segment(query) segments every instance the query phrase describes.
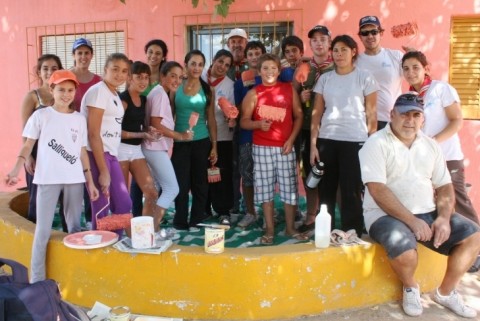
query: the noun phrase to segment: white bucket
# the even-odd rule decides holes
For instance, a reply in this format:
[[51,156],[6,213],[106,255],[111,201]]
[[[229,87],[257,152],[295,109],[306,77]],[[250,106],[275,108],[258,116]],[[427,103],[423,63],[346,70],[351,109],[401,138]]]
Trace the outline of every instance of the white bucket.
[[218,254],[224,252],[225,231],[224,229],[210,228],[205,228],[205,243],[204,247],[206,253]]
[[139,217],[135,217],[131,219],[131,231],[132,247],[136,249],[144,249],[153,247],[155,242],[154,233],[154,228],[153,217],[149,216],[141,216]]

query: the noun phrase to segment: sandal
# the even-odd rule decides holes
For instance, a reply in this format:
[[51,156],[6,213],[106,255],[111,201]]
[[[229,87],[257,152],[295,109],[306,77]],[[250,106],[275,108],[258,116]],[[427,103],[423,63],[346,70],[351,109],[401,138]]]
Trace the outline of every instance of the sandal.
[[303,233],[311,231],[315,229],[315,222],[313,222],[309,224],[305,224],[305,223],[300,226],[299,226],[297,230],[301,233]]
[[305,241],[309,240],[309,236],[304,233],[294,233],[296,234],[288,235],[287,233],[287,237],[288,236],[299,241]]
[[260,240],[260,244],[265,245],[273,245],[274,236],[271,236],[263,235]]

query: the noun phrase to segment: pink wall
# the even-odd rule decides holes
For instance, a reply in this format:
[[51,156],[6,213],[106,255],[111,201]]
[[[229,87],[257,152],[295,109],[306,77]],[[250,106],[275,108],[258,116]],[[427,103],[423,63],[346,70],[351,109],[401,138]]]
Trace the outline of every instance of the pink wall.
[[[121,4],[119,0],[100,0],[65,1],[49,0],[38,1],[18,0],[3,0],[0,10],[1,21],[0,40],[2,48],[2,70],[5,76],[0,79],[0,98],[3,117],[0,128],[1,145],[0,154],[0,175],[4,175],[12,166],[21,144],[20,105],[28,87],[26,27],[114,20],[128,20],[127,54],[133,59],[144,59],[143,45],[152,38],[160,38],[166,41],[172,53],[168,58],[182,61],[185,52],[184,25],[174,24],[173,16],[193,15],[188,19],[192,22],[196,15],[212,14],[214,1],[206,0],[206,8],[201,0],[197,9],[191,7],[190,0],[127,0],[127,5]],[[402,1],[370,0],[365,1],[351,0],[332,0],[328,1],[310,0],[238,0],[230,7],[230,12],[243,12],[264,11],[263,19],[273,19],[274,10],[288,10],[295,11],[295,33],[303,38],[308,47],[306,34],[311,27],[317,24],[326,24],[334,35],[346,33],[356,37],[359,18],[365,15],[378,15],[386,31],[382,44],[386,47],[399,48],[407,44],[425,52],[432,63],[432,73],[435,78],[448,80],[450,21],[451,16],[480,14],[480,6],[476,0],[451,0],[435,1],[433,6],[431,1],[406,0]],[[480,188],[474,178],[480,175],[480,156],[477,149],[480,138],[480,121],[465,121],[461,134],[467,169],[467,181],[473,183],[471,193],[477,209],[480,209]],[[414,39],[406,38],[395,39],[388,32],[392,26],[416,21],[420,32]],[[212,17],[216,22],[235,23],[230,18]],[[1,186],[0,190],[9,190],[5,187]],[[306,54],[310,54],[310,50],[306,49]]]

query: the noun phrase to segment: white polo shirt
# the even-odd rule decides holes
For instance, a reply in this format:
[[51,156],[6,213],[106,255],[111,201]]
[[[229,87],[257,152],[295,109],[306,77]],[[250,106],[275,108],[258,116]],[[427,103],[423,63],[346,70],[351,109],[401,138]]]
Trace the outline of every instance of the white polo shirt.
[[[440,147],[434,140],[419,132],[410,149],[393,134],[390,124],[370,137],[359,152],[359,156],[363,183],[375,182],[385,184],[405,207],[414,214],[426,213],[435,210],[434,189],[450,183],[451,179]],[[368,230],[373,223],[380,217],[387,215],[374,201],[367,188],[365,194],[363,203],[365,224]]]

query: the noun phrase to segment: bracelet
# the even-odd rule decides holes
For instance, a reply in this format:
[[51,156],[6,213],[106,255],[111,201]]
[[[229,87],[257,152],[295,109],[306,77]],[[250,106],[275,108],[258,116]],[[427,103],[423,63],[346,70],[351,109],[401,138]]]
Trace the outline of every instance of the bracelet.
[[24,156],[20,155],[16,157],[24,159],[25,162],[26,160],[26,158]]
[[86,173],[91,170],[88,168],[86,169],[84,169],[83,172]]

